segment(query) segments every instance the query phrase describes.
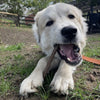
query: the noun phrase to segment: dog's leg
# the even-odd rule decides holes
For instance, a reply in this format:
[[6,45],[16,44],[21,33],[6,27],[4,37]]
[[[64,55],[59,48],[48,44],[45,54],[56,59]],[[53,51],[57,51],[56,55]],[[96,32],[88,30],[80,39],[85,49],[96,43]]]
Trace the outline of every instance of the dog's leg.
[[21,84],[20,89],[20,91],[19,91],[22,96],[27,96],[28,93],[37,92],[37,91],[36,87],[41,86],[42,86],[43,78],[43,72],[46,66],[47,62],[47,57],[43,57],[45,58],[40,59],[36,67],[32,73],[30,74],[31,75],[26,78],[26,80],[25,78]]
[[73,68],[65,63],[66,62],[62,60],[58,69],[50,85],[51,85],[51,90],[55,92],[55,93],[59,92],[63,94],[68,94],[68,88],[69,88],[73,89],[74,87],[74,82],[72,74],[73,74]]

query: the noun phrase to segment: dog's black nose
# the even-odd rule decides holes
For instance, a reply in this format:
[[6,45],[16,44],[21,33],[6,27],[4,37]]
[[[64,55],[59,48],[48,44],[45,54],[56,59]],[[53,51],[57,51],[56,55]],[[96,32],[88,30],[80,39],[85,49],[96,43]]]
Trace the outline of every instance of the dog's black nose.
[[62,37],[63,35],[66,39],[71,40],[75,38],[76,37],[77,29],[76,28],[68,27],[64,27],[61,31]]

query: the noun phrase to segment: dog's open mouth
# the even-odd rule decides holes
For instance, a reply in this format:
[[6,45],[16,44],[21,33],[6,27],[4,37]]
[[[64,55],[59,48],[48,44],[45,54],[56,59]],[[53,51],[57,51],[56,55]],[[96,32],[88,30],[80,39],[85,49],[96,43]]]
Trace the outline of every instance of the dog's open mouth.
[[77,45],[73,44],[59,44],[59,46],[58,51],[57,49],[59,56],[60,54],[61,59],[64,59],[66,62],[67,63],[71,65],[75,65],[79,64],[82,58],[80,53],[80,49]]

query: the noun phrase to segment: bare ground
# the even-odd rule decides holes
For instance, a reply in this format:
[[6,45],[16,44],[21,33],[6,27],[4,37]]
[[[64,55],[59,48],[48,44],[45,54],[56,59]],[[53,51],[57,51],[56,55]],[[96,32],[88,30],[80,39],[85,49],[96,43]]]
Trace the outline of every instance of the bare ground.
[[9,27],[3,27],[1,28],[0,29],[0,35],[2,36],[0,36],[3,43],[4,44],[13,45],[11,44],[24,43],[30,45],[34,43],[35,42],[33,36],[32,30],[28,28],[27,29],[23,28],[22,30],[22,28],[10,27],[10,30]]

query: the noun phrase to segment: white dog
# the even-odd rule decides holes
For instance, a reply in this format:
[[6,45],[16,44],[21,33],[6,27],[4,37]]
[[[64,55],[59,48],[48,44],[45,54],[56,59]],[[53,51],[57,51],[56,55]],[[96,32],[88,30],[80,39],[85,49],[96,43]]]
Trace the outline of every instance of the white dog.
[[53,5],[52,5],[37,13],[35,17],[35,24],[33,25],[34,35],[38,43],[42,49],[42,50],[46,55],[47,56],[41,59],[40,60],[37,65],[33,72],[25,79],[23,81],[20,87],[20,94],[24,96],[27,96],[28,93],[37,92],[37,91],[36,87],[41,86],[42,86],[43,80],[43,72],[47,64],[48,59],[51,54],[53,50],[55,45],[57,44],[59,45],[59,49],[58,49],[51,66],[52,66],[53,69],[56,66],[58,66],[58,69],[54,76],[54,77],[50,84],[52,88],[50,89],[57,93],[58,92],[62,93],[63,94],[67,94],[68,92],[68,88],[74,89],[74,84],[73,77],[72,75],[77,66],[78,66],[81,64],[82,60],[82,56],[81,56],[83,48],[84,48],[86,44],[86,40],[87,24],[86,25],[85,20],[82,16],[82,12],[79,9],[72,5],[63,3],[58,3]]

